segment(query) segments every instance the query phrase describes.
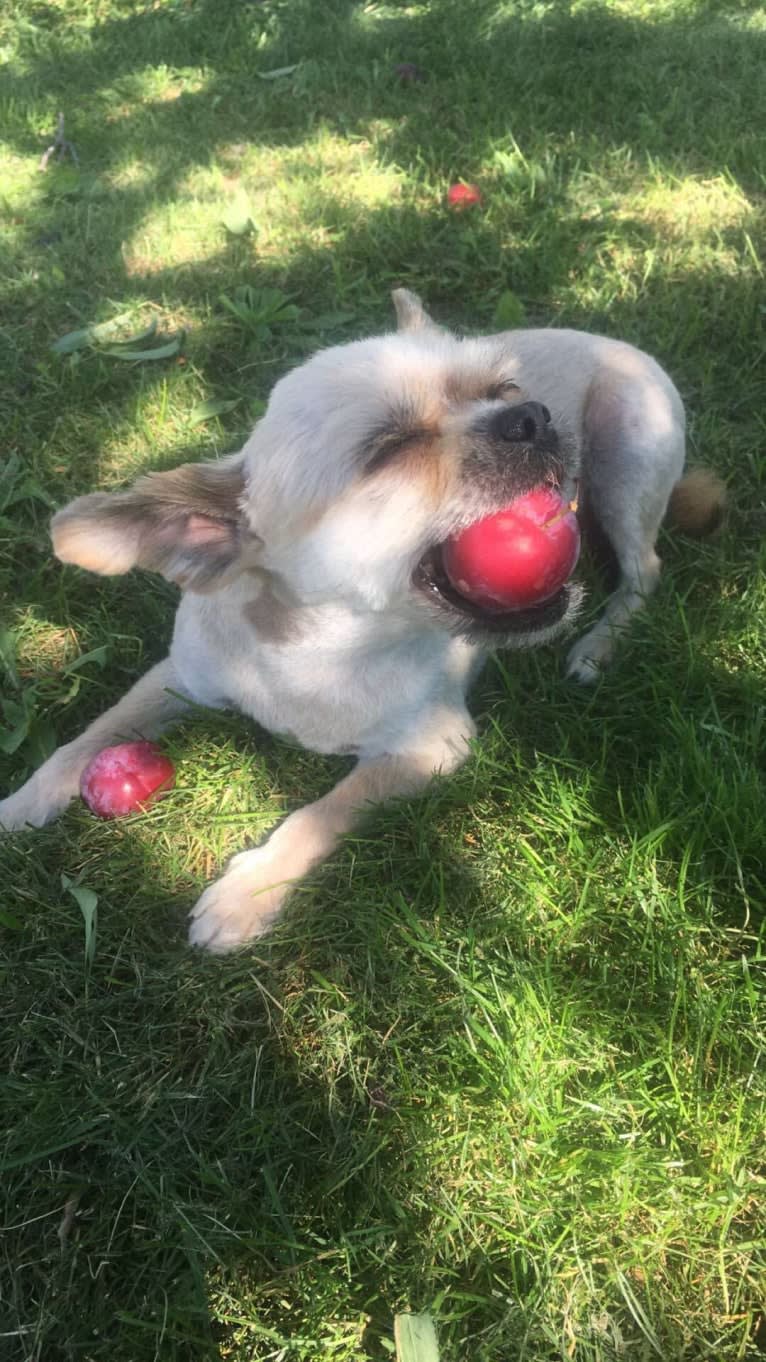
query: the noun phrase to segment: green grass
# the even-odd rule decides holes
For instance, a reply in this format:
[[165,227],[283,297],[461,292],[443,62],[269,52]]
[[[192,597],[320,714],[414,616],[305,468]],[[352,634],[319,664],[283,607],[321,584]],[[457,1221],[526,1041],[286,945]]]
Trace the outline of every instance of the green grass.
[[[766,8],[711,0],[426,0],[414,4],[297,0],[8,0],[0,17],[0,412],[5,460],[0,495],[5,788],[15,786],[54,743],[75,733],[166,648],[175,596],[155,578],[96,580],[52,561],[46,529],[51,507],[84,490],[120,485],[141,470],[235,449],[279,374],[313,348],[390,325],[390,287],[414,286],[443,320],[469,332],[491,327],[499,298],[510,288],[530,321],[594,328],[638,342],[666,363],[689,404],[692,455],[729,479],[732,509],[721,537],[699,546],[665,538],[663,585],[608,678],[590,695],[563,682],[561,652],[497,659],[473,700],[481,732],[474,762],[419,802],[384,810],[299,892],[274,936],[232,960],[190,955],[183,943],[185,910],[228,853],[331,783],[345,764],[292,750],[233,716],[200,716],[167,739],[180,773],[175,795],[143,817],[103,825],[76,807],[56,826],[2,843],[3,1003],[0,1357],[28,1362],[379,1361],[393,1354],[393,1315],[406,1308],[435,1315],[443,1362],[735,1361],[766,1353],[763,679],[764,675],[764,150],[762,104]],[[60,358],[49,347],[64,332],[127,312],[132,333],[156,320],[155,344],[184,333],[179,354],[133,364],[93,349]],[[80,161],[37,167],[61,109]],[[479,182],[484,207],[455,217],[443,205],[449,182]],[[98,895],[94,958],[86,956],[86,917],[61,877]],[[415,60],[427,78],[401,86],[392,68]],[[219,417],[200,418],[200,403],[229,403]],[[246,286],[252,316],[231,310]]]

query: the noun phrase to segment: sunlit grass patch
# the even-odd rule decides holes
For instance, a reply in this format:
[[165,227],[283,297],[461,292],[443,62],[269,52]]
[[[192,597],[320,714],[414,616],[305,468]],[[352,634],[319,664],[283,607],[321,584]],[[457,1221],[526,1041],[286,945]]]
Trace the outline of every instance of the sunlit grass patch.
[[82,651],[81,643],[74,629],[56,624],[42,617],[34,609],[21,610],[12,622],[16,641],[16,665],[22,678],[43,671],[54,670],[71,661]]
[[755,219],[756,209],[736,183],[726,176],[719,176],[710,180],[700,180],[695,177],[688,177],[678,182],[648,184],[645,188],[637,205],[641,217],[663,234],[686,240],[711,236],[736,227],[745,228]]

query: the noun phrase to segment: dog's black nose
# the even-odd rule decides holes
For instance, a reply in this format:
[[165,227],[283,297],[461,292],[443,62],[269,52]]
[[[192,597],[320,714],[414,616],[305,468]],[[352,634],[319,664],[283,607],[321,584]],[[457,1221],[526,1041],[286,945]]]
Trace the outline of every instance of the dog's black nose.
[[551,418],[549,410],[541,403],[530,401],[518,405],[508,406],[494,416],[491,423],[492,433],[498,438],[511,443],[536,443],[546,432],[550,425]]

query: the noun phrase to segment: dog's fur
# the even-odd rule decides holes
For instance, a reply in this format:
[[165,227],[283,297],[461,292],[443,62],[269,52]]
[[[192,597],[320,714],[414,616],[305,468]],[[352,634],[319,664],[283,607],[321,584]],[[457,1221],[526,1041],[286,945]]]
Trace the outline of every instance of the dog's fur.
[[329,854],[369,803],[415,792],[465,761],[474,731],[465,696],[490,647],[531,647],[564,634],[577,611],[581,590],[570,582],[547,603],[521,612],[490,612],[461,598],[443,573],[439,547],[449,535],[536,485],[554,482],[570,497],[578,484],[584,511],[610,545],[619,566],[619,582],[600,619],[568,652],[569,674],[589,683],[608,662],[628,619],[657,584],[660,567],[654,544],[668,505],[699,532],[721,514],[722,486],[709,474],[680,482],[684,463],[684,412],[676,387],[653,359],[626,344],[569,330],[528,330],[463,341],[433,324],[415,295],[400,289],[394,295],[399,332],[322,351],[277,383],[265,414],[242,451],[215,464],[192,464],[142,477],[130,491],[80,497],[53,517],[53,542],[58,558],[102,574],[124,573],[135,566],[156,570],[183,587],[170,653],[79,738],[58,750],[18,792],[0,803],[0,824],[7,829],[44,824],[65,809],[91,756],[113,741],[156,735],[186,710],[185,698],[209,706],[234,706],[267,727],[319,752],[354,754],[358,764],[328,795],[290,815],[262,846],[236,856],[222,877],[208,887],[192,912],[191,941],[222,953],[262,933],[278,914],[291,884]]

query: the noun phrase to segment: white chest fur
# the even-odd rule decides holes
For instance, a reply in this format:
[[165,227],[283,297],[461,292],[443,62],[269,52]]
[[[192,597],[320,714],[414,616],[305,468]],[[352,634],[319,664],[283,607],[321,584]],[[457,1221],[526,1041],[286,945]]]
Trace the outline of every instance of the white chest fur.
[[261,630],[250,608],[258,592],[252,581],[241,579],[211,596],[185,595],[178,609],[171,654],[184,685],[198,704],[238,709],[266,728],[317,752],[371,756],[403,750],[429,710],[443,701],[460,703],[483,658],[478,650],[438,629],[420,628],[410,619],[357,613],[335,604],[289,613],[279,629]]

